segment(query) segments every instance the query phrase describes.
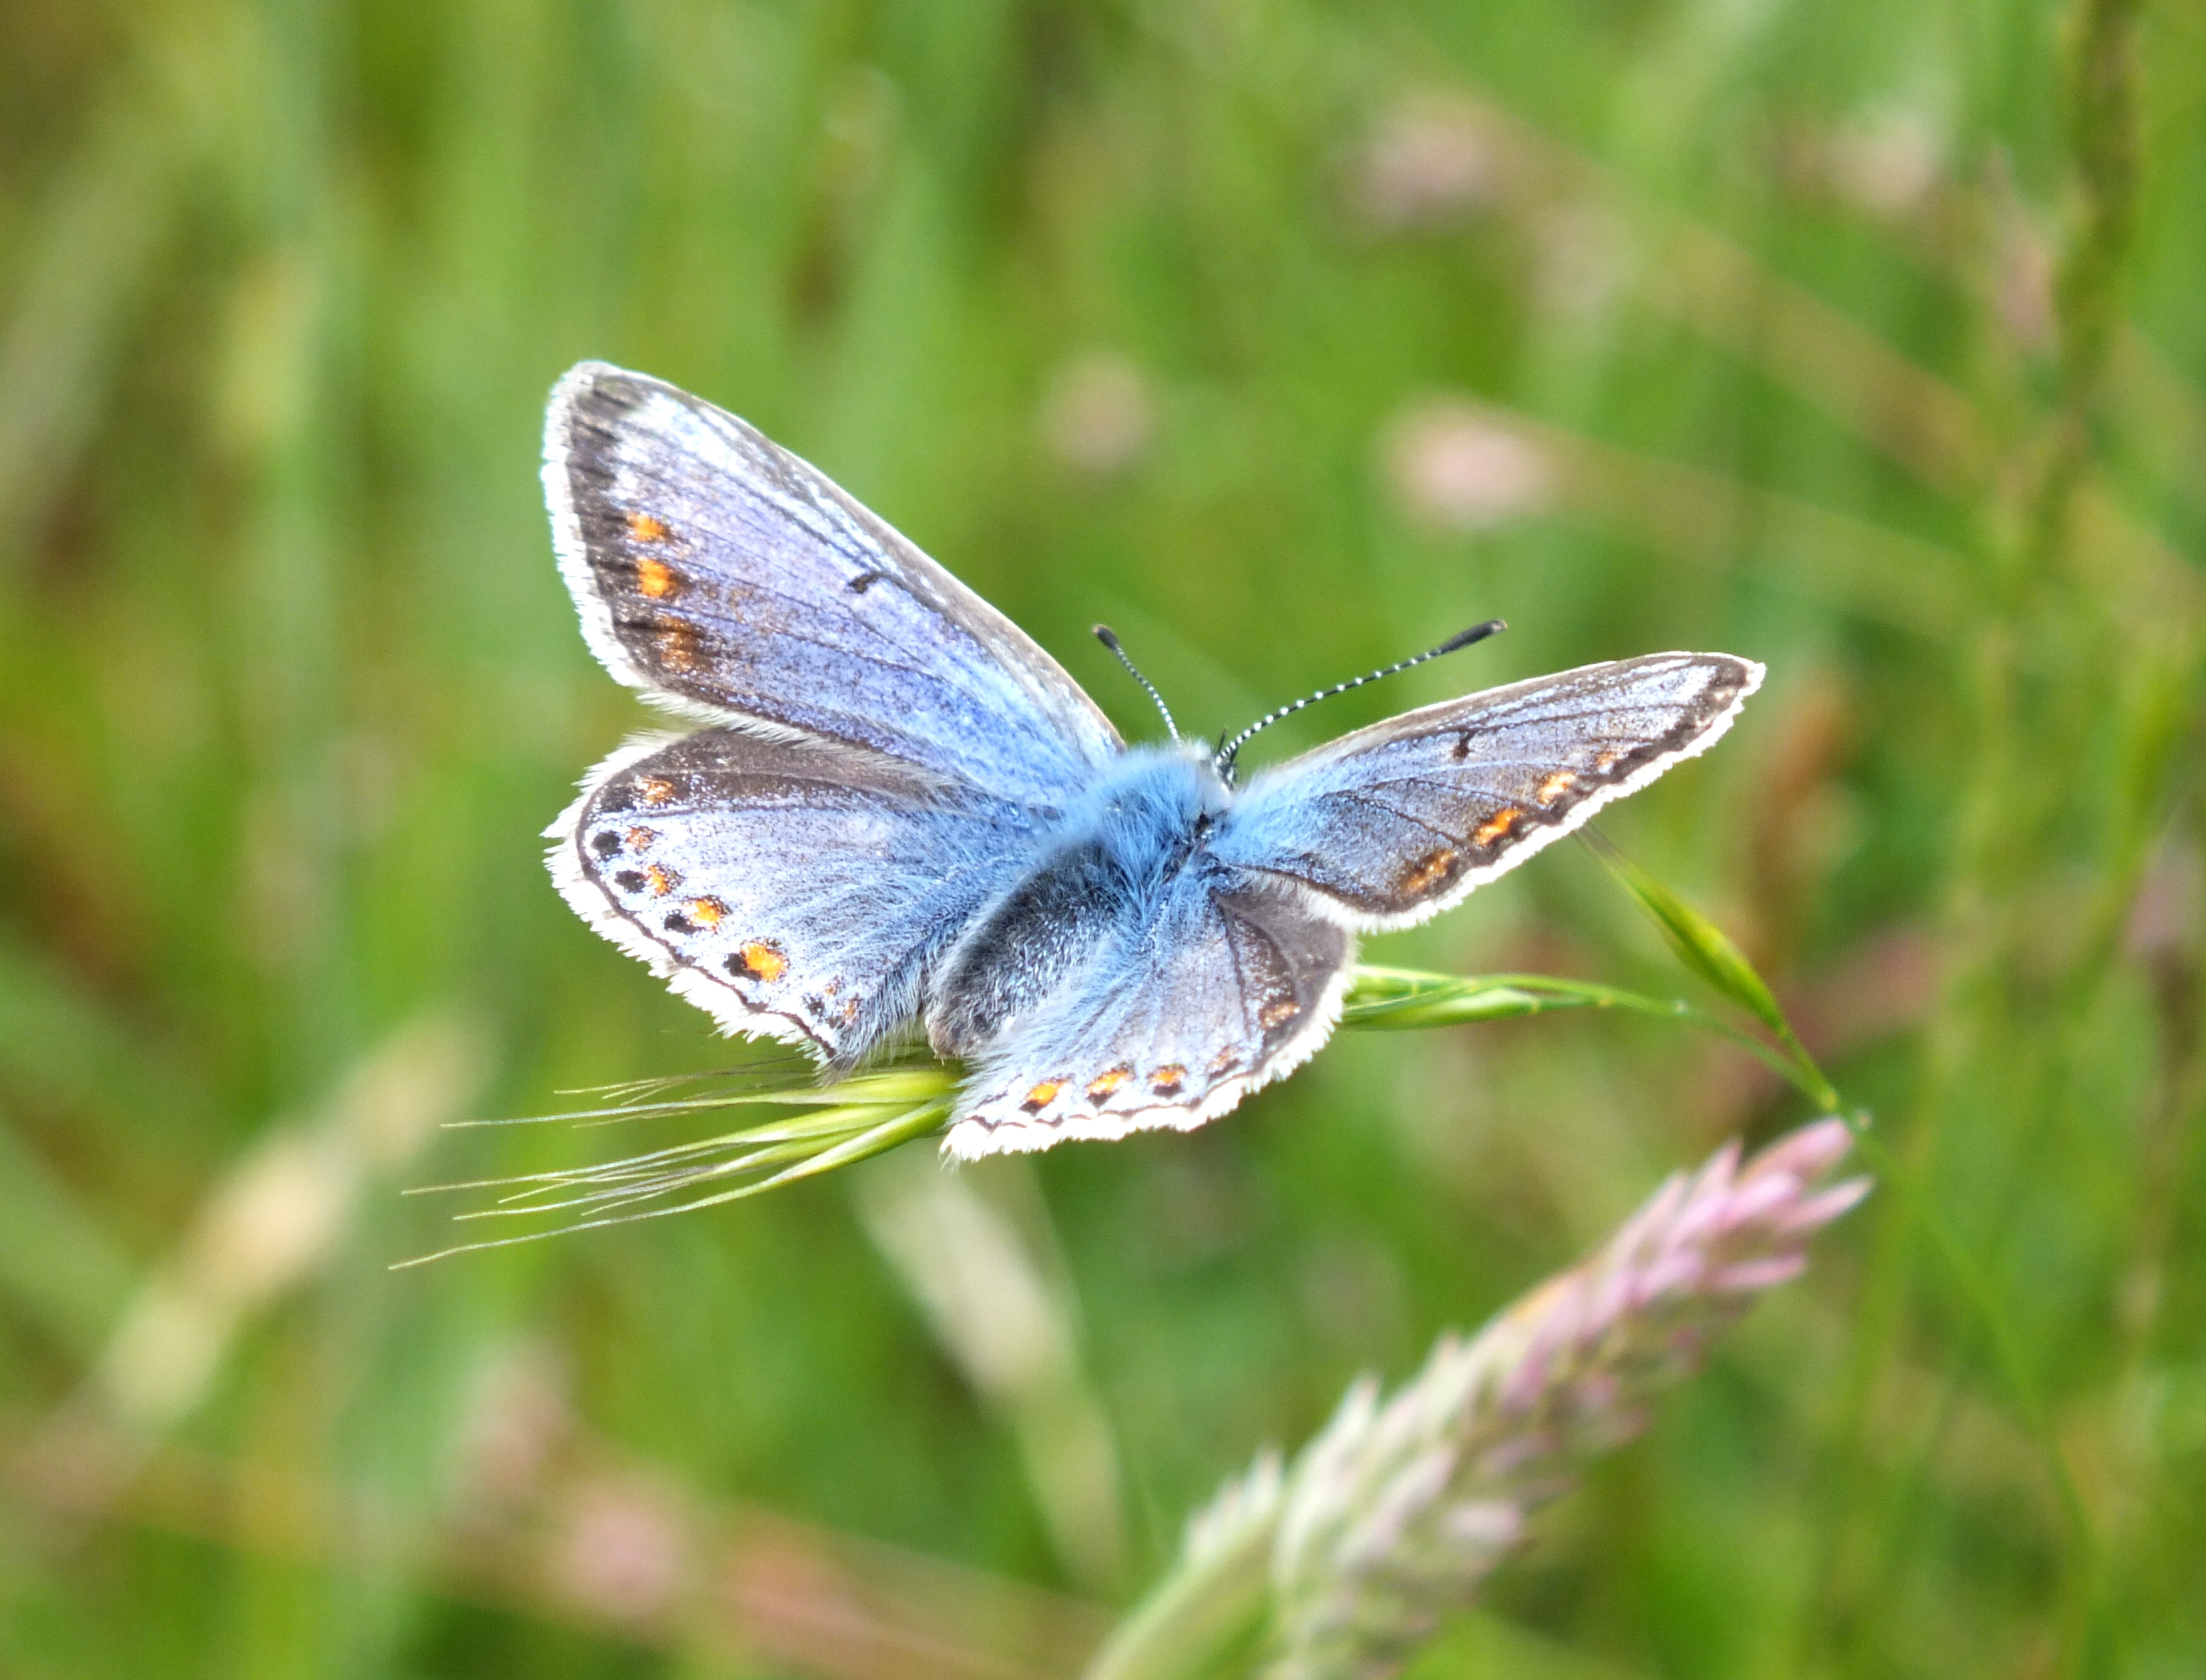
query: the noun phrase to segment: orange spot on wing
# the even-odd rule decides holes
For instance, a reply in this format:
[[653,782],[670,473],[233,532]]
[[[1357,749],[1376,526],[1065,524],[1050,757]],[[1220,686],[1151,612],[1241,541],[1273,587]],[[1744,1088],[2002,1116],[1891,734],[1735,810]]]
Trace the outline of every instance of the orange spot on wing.
[[1482,849],[1488,848],[1510,833],[1524,813],[1517,807],[1506,807],[1497,812],[1479,826],[1472,837],[1473,843]]
[[1544,807],[1553,803],[1574,787],[1577,778],[1573,772],[1565,768],[1549,773],[1539,785],[1535,794],[1535,801]]
[[1604,749],[1595,756],[1595,764],[1596,771],[1605,772],[1611,769],[1619,760],[1620,754],[1615,751]]
[[637,562],[636,569],[638,588],[643,595],[654,599],[665,599],[677,593],[679,585],[672,569],[663,561],[647,555]]
[[786,955],[772,943],[754,940],[743,944],[737,955],[742,968],[752,978],[769,982],[778,980],[786,973],[790,965]]
[[1169,1096],[1177,1093],[1184,1082],[1187,1069],[1182,1064],[1167,1064],[1155,1069],[1150,1076],[1150,1086],[1155,1093],[1161,1096]]
[[661,660],[671,670],[685,672],[694,670],[698,664],[697,639],[695,629],[687,623],[671,622],[662,624],[657,631],[655,638]]
[[636,540],[654,543],[665,541],[671,534],[670,527],[657,516],[646,512],[629,512],[625,518],[629,533]]
[[1021,1105],[1023,1111],[1030,1113],[1036,1113],[1053,1101],[1063,1087],[1060,1081],[1046,1080],[1038,1083],[1029,1089]]
[[1089,1082],[1085,1092],[1091,1100],[1099,1103],[1106,1100],[1131,1079],[1131,1070],[1123,1064],[1106,1071]]
[[662,865],[655,863],[647,866],[643,873],[651,891],[656,896],[664,897],[671,893],[677,878]]
[[1397,883],[1398,891],[1408,897],[1422,896],[1446,880],[1458,856],[1457,850],[1450,847],[1439,847],[1413,861],[1403,872]]
[[628,828],[623,837],[626,844],[632,850],[640,852],[647,849],[659,838],[657,832],[643,826],[638,825]]
[[1267,1004],[1260,1010],[1258,1019],[1262,1027],[1268,1031],[1275,1028],[1295,1018],[1300,1012],[1300,1005],[1291,998],[1279,998]]
[[665,804],[675,797],[676,787],[672,781],[661,777],[645,777],[637,782],[637,791],[646,803],[653,805]]
[[692,899],[687,908],[692,919],[708,929],[715,927],[729,914],[724,903],[713,897],[707,897]]

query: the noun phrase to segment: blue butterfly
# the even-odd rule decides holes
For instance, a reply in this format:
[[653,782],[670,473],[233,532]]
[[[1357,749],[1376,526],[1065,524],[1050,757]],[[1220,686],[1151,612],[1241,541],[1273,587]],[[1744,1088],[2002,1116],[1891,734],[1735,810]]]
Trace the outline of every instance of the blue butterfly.
[[[557,887],[582,918],[735,1032],[789,1040],[841,1072],[921,1027],[933,1051],[968,1068],[947,1147],[963,1158],[1207,1122],[1314,1054],[1337,1022],[1359,933],[1411,926],[1444,909],[1720,736],[1763,676],[1761,665],[1725,654],[1665,653],[1586,667],[1412,711],[1235,782],[1234,753],[1186,740],[1130,748],[1071,677],[1013,624],[820,474],[734,416],[659,380],[588,362],[560,380],[548,406],[544,477],[559,562],[592,650],[616,677],[703,726],[631,742],[595,770],[547,836]],[[1500,627],[1466,631],[1435,655]]]

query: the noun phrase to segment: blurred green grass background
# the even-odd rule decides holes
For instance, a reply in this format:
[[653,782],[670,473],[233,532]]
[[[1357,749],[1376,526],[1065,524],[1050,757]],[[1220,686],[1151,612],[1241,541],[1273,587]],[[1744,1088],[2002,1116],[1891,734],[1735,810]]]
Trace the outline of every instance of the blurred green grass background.
[[[1110,621],[1190,728],[1207,733],[1494,615],[1506,638],[1294,719],[1260,757],[1488,680],[1677,646],[1751,654],[1773,674],[1734,736],[1604,825],[1738,934],[1994,1285],[1988,1319],[1889,1194],[1822,1242],[1811,1278],[1773,1299],[1418,1667],[1420,1676],[2192,1675],[2206,1668],[2206,1078],[2198,789],[2206,492],[2206,10],[2196,2],[1662,0],[716,4],[706,0],[90,0],[0,11],[0,1669],[26,1676],[1061,1674],[1170,1554],[1182,1516],[1261,1444],[1304,1439],[1360,1368],[1390,1375],[1599,1236],[1670,1168],[1801,1118],[1798,1104],[1732,1051],[1616,1019],[1341,1039],[1305,1072],[1207,1130],[936,1176],[920,1149],[738,1207],[393,1273],[450,1230],[406,1185],[590,1159],[628,1135],[438,1131],[444,1118],[545,1111],[563,1089],[727,1062],[705,1022],[569,916],[543,875],[537,831],[643,712],[589,661],[552,565],[534,469],[544,393],[585,355],[647,369],[740,412],[861,496],[1037,635],[1135,736],[1154,723],[1086,627]],[[1373,958],[1689,986],[1591,861],[1564,848]]]

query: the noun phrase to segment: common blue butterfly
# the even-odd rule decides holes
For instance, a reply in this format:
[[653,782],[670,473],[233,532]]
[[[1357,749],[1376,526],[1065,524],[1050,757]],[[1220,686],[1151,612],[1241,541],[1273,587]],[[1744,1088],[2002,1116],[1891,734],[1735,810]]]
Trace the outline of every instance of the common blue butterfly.
[[1308,1059],[1337,1022],[1358,933],[1410,926],[1446,909],[1722,736],[1763,670],[1732,655],[1670,652],[1593,665],[1411,711],[1234,783],[1231,755],[1190,742],[1130,748],[1071,677],[1013,624],[833,484],[737,418],[659,380],[587,362],[558,382],[547,410],[544,477],[559,561],[591,648],[617,678],[702,726],[631,742],[596,769],[548,834],[554,879],[582,918],[735,1032],[791,1041],[839,1072],[921,1026],[933,1049],[968,1069],[947,1147],[963,1158],[1206,1122]]

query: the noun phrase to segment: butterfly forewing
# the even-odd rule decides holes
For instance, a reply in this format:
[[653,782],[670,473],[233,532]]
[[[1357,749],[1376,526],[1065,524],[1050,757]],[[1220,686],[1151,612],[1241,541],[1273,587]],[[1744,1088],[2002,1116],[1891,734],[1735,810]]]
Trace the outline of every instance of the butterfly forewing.
[[1762,677],[1761,665],[1723,654],[1667,653],[1585,667],[1422,709],[1354,733],[1256,776],[1241,794],[1211,843],[1219,859],[1300,881],[1356,926],[1374,929],[1411,924],[1437,912],[1583,824],[1602,807],[1714,743]]
[[545,480],[561,563],[593,650],[619,679],[665,698],[872,749],[999,797],[1052,807],[1083,784],[1120,747],[1113,728],[1060,667],[1005,617],[826,479],[732,415],[663,383],[601,364],[584,363],[560,381],[547,410]]

